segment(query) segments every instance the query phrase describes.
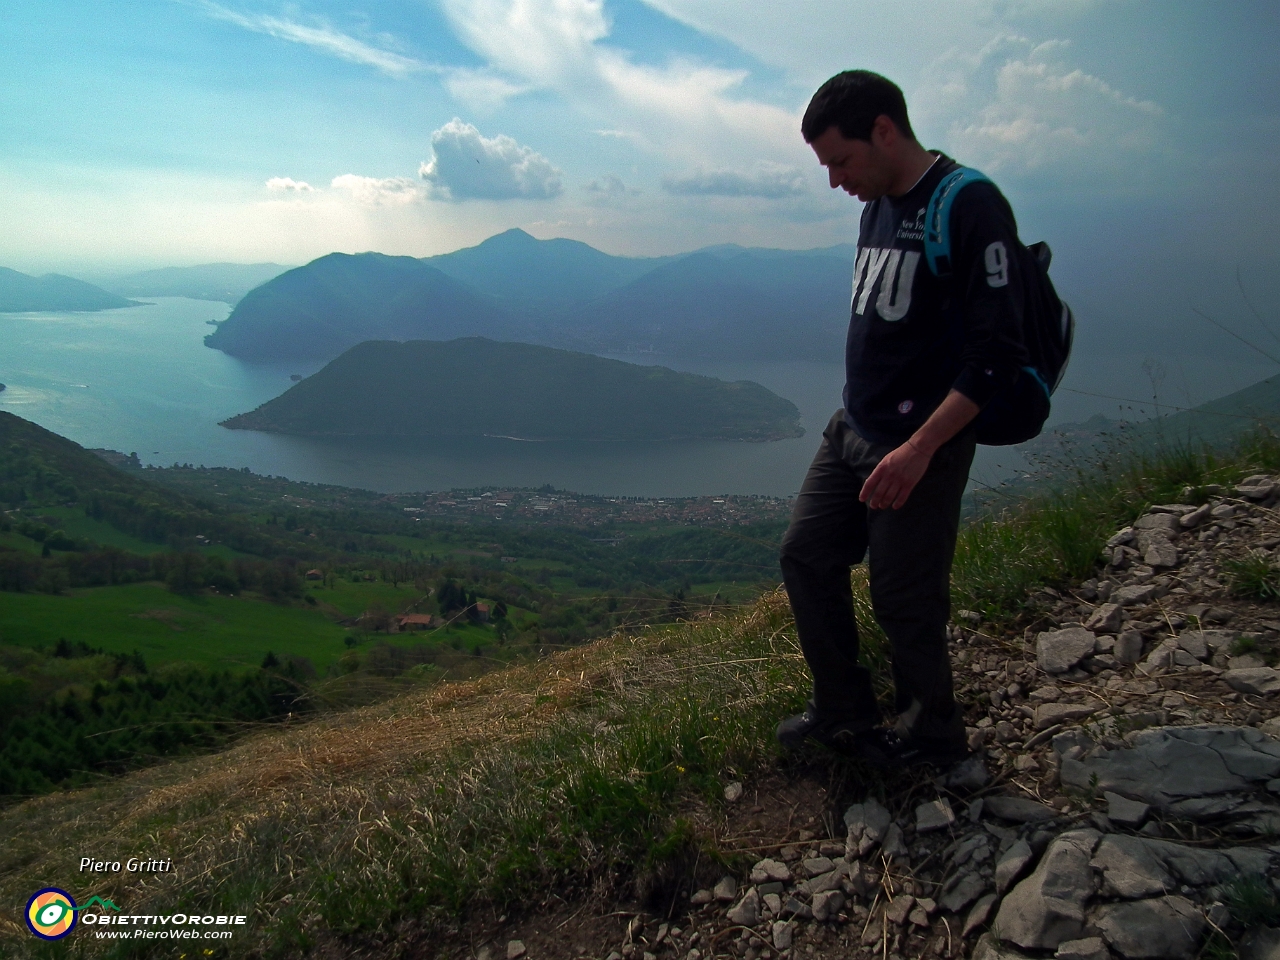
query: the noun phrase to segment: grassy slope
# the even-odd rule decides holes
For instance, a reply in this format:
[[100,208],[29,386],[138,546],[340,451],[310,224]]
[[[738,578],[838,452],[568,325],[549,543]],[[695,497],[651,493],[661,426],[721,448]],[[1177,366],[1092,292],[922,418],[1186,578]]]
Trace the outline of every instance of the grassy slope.
[[[250,740],[221,756],[156,768],[86,791],[35,800],[0,813],[0,832],[16,839],[0,849],[0,904],[16,903],[34,877],[63,877],[79,894],[107,896],[135,911],[179,903],[253,915],[251,929],[231,948],[238,953],[256,943],[300,947],[316,924],[347,932],[389,930],[404,916],[444,923],[473,896],[503,901],[550,881],[583,883],[584,874],[642,862],[680,831],[670,816],[672,804],[685,795],[715,796],[723,770],[750,766],[769,754],[765,733],[775,716],[798,701],[803,681],[799,652],[785,630],[785,602],[775,594],[744,615],[695,627],[668,628],[637,638],[605,641],[531,665]],[[108,876],[87,882],[66,874],[67,855],[102,857],[140,848],[165,850],[180,865],[171,876]],[[0,906],[0,931],[16,934],[17,912]],[[288,863],[292,882],[278,873]]]
[[[217,757],[158,767],[95,788],[32,800],[0,814],[0,877],[0,930],[20,937],[18,905],[38,883],[63,881],[78,895],[108,896],[135,912],[189,908],[252,914],[251,925],[228,949],[243,957],[262,947],[293,956],[321,937],[386,943],[408,920],[430,935],[485,904],[500,906],[549,887],[607,889],[653,870],[700,842],[681,819],[691,803],[715,805],[725,779],[741,779],[773,760],[772,722],[802,702],[808,683],[783,595],[776,593],[720,619],[623,635],[474,681],[419,691],[387,703],[258,736]],[[1280,469],[1280,445],[1253,443],[1227,459],[1179,451],[1080,477],[1070,491],[970,523],[958,549],[954,588],[956,606],[985,610],[996,626],[1017,626],[1021,602],[1035,586],[1088,574],[1107,532],[1151,503],[1180,499],[1183,485],[1233,481],[1256,469]],[[171,875],[80,880],[67,866],[80,856],[117,857],[152,848],[175,859]],[[855,573],[855,597],[867,622],[863,577]],[[868,629],[868,659],[877,659],[879,638]],[[14,945],[39,954],[29,940],[14,939]],[[97,942],[81,937],[86,953],[96,953]],[[145,955],[117,945],[115,956]]]
[[258,666],[269,649],[277,654],[308,657],[321,672],[344,652],[344,629],[326,618],[317,610],[282,606],[266,602],[219,596],[184,597],[156,584],[135,584],[74,590],[64,595],[0,592],[0,642],[24,646],[52,648],[60,638],[113,652],[128,653],[138,649],[150,665],[188,662],[220,667]]

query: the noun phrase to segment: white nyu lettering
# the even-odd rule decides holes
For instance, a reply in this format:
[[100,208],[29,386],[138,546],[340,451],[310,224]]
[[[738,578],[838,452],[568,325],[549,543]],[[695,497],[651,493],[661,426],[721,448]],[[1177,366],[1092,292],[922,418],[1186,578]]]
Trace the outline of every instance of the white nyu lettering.
[[[870,294],[885,265],[891,251],[887,249],[871,248],[868,252],[864,267],[865,273],[861,283],[861,297],[855,285],[856,311],[860,315],[864,313]],[[861,256],[859,266],[863,266]],[[855,271],[855,274],[863,271]]]
[[851,306],[856,301],[861,281],[865,274],[869,253],[869,248],[860,248],[858,254],[854,268],[852,292],[851,297]]
[[876,304],[876,310],[883,319],[890,322],[901,320],[907,313],[910,307],[914,276],[921,254],[913,251],[903,252],[894,249],[891,254]]

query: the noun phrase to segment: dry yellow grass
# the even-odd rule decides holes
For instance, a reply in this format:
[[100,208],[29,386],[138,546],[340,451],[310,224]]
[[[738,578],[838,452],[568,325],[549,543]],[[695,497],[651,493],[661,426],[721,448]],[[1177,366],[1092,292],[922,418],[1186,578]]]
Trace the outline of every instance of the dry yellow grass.
[[[260,928],[291,912],[305,930],[354,889],[375,893],[402,885],[406,862],[428,875],[490,869],[439,850],[451,843],[465,856],[467,836],[483,830],[491,809],[496,822],[537,824],[546,812],[535,808],[574,790],[574,779],[598,770],[626,779],[642,771],[616,769],[626,750],[612,726],[633,706],[684,691],[684,710],[696,710],[705,695],[729,716],[792,693],[762,679],[767,667],[798,677],[800,658],[790,631],[785,598],[779,591],[750,608],[708,622],[611,638],[524,666],[399,697],[393,701],[254,735],[222,754],[150,768],[93,788],[38,798],[0,812],[0,936],[27,937],[20,907],[40,885],[64,886],[78,896],[107,896],[129,912],[174,911],[184,904],[251,915]],[[169,874],[80,874],[80,857],[122,862],[131,856],[173,859]],[[567,728],[586,731],[580,756],[521,756],[521,743]],[[538,796],[527,789],[558,766],[565,785]],[[495,797],[508,782],[516,795]]]

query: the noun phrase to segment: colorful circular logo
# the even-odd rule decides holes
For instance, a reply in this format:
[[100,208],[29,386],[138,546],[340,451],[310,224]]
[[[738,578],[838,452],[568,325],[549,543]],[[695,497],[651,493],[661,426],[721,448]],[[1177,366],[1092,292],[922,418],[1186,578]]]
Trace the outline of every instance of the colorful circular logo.
[[59,888],[44,888],[33,895],[27,904],[26,919],[29,928],[35,936],[48,940],[56,940],[66,936],[75,927],[77,920],[77,904],[69,894]]

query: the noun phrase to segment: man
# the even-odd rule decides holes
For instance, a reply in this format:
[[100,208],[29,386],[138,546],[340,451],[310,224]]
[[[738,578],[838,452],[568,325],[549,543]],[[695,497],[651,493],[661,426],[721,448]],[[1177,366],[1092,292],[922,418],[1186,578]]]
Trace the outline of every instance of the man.
[[[954,762],[968,754],[963,717],[954,697],[946,634],[950,610],[950,574],[962,497],[975,447],[973,420],[1001,387],[1012,382],[1025,359],[1020,335],[1024,288],[1016,265],[1017,231],[1011,208],[990,182],[971,183],[957,194],[951,210],[951,275],[935,276],[923,261],[925,209],[937,184],[958,164],[921,146],[913,136],[902,91],[888,79],[866,71],[848,71],[829,79],[812,98],[802,122],[802,134],[828,172],[830,184],[863,201],[847,346],[844,407],[831,418],[797,500],[779,557],[802,648],[813,677],[813,695],[805,712],[780,722],[776,737],[786,749],[811,740],[882,766]],[[848,570],[867,553],[873,611],[891,646],[897,723],[884,728],[868,671],[860,662]]]

